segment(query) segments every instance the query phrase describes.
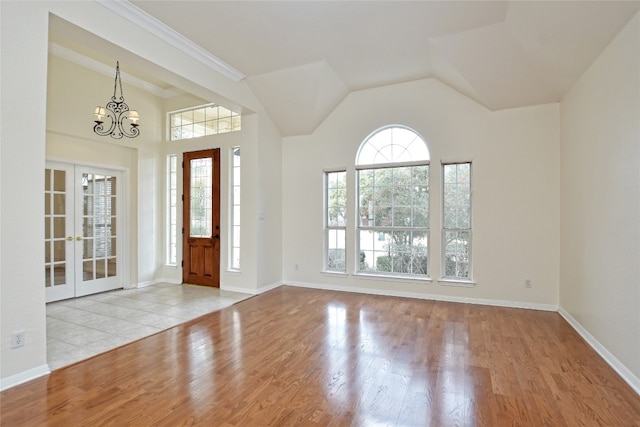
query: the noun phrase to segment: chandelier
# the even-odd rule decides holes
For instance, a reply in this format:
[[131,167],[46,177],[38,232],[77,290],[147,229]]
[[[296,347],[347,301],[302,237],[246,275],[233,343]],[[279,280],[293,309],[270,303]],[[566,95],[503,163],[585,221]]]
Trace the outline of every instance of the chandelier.
[[[124,101],[119,66],[119,60],[116,67],[116,72],[113,95],[105,107],[97,106],[93,114],[96,116],[95,125],[93,129],[96,134],[103,136],[110,136],[115,139],[122,139],[123,137],[134,138],[138,136],[140,132],[138,128],[138,124],[139,116],[137,111],[129,109],[128,105]],[[110,118],[111,123],[109,127],[104,126],[104,118]],[[120,91],[120,95],[117,99],[116,95],[118,87]],[[130,130],[125,128],[127,120]]]

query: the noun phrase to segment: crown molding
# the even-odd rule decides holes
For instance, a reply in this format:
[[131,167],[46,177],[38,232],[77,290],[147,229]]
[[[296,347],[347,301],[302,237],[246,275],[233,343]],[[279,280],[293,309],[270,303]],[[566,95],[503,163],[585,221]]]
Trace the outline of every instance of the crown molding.
[[233,67],[193,42],[151,15],[126,0],[119,1],[115,0],[95,0],[100,4],[111,11],[124,18],[190,56],[234,82],[238,82],[244,79],[245,75]]
[[[49,53],[56,56],[97,72],[106,76],[111,77],[115,76],[115,68],[102,63],[56,43],[49,42]],[[165,89],[144,80],[121,71],[121,77],[123,77],[127,84],[134,86],[160,97],[167,98],[183,93],[184,92],[174,89]]]

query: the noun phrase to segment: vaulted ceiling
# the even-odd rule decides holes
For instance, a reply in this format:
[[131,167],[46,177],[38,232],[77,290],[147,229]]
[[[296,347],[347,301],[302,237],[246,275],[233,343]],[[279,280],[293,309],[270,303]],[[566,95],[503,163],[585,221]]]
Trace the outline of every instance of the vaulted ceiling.
[[429,77],[436,78],[492,110],[557,102],[640,8],[640,1],[284,1],[173,1],[133,0],[132,4],[198,45],[240,73],[285,136],[310,133],[352,91]]

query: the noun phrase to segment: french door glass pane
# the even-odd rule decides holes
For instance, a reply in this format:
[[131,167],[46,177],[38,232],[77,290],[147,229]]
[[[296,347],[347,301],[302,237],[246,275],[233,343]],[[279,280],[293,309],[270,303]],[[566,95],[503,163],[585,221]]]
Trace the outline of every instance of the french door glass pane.
[[66,171],[46,168],[45,173],[44,193],[45,197],[45,209],[44,222],[45,230],[44,236],[45,264],[45,286],[49,287],[66,284],[66,261],[67,257],[66,232]]
[[109,261],[116,254],[113,250],[116,246],[117,237],[115,232],[116,220],[115,216],[117,199],[116,191],[116,177],[107,175],[85,173],[82,178],[83,188],[83,281],[99,279],[116,275],[116,266],[115,259]]
[[65,227],[66,223],[66,219],[63,217],[54,217],[53,220],[53,237],[56,238],[64,238],[66,234]]
[[65,192],[66,190],[66,171],[62,170],[54,170],[54,186],[53,190],[59,192]]
[[116,276],[117,270],[117,261],[115,257],[113,258],[109,258],[107,261],[107,276],[110,277]]

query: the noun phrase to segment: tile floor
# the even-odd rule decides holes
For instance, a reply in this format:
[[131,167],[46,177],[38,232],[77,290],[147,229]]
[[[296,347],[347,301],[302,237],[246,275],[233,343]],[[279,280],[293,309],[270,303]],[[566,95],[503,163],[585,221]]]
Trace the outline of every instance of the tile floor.
[[137,289],[117,290],[74,299],[55,302],[47,304],[47,358],[51,371],[60,368],[169,328],[251,297],[251,295],[201,286],[161,283],[155,285]]

